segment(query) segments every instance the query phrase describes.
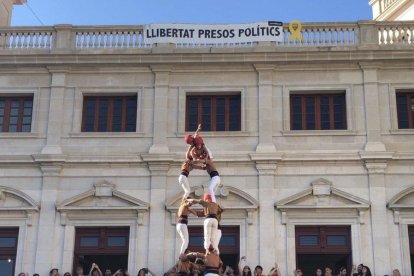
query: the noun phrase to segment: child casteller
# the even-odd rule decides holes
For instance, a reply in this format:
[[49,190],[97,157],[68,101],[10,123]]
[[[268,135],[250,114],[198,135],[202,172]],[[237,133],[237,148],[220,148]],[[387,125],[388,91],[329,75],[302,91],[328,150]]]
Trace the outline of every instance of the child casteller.
[[188,176],[191,170],[195,169],[206,170],[211,178],[208,187],[208,191],[211,195],[213,202],[216,202],[215,192],[221,182],[219,174],[215,166],[213,161],[213,157],[211,152],[204,143],[203,139],[198,132],[201,130],[201,123],[193,135],[186,134],[184,138],[189,147],[187,151],[185,156],[185,160],[181,167],[181,173],[179,177],[179,182],[184,190],[184,194],[183,198],[185,199],[190,195],[191,191],[188,180]]

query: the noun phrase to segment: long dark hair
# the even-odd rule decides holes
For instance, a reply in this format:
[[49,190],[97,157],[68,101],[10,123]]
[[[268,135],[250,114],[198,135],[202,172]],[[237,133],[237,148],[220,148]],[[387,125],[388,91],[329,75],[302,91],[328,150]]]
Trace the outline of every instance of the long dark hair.
[[366,268],[367,272],[366,272],[365,276],[372,276],[372,274],[369,267],[364,265],[363,268]]
[[[241,276],[252,276],[251,268],[250,267],[246,265],[246,266],[243,267],[241,272],[240,273]],[[244,268],[246,267],[250,270],[246,273],[244,272]]]

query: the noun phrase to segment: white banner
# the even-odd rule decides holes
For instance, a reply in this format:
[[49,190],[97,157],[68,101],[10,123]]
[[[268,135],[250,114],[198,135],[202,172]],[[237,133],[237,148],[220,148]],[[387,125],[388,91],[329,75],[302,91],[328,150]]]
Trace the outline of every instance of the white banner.
[[184,24],[152,24],[144,26],[144,44],[163,43],[176,43],[214,44],[231,43],[242,43],[264,41],[272,41],[283,42],[283,22],[270,21],[268,22],[263,22],[247,24],[206,25]]

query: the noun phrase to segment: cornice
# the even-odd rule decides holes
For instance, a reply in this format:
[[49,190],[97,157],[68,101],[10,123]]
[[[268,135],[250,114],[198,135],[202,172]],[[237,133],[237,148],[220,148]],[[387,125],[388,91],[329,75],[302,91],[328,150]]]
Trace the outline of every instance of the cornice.
[[264,52],[232,53],[194,53],[190,54],[175,52],[167,54],[160,54],[142,53],[139,49],[132,54],[116,51],[107,54],[94,51],[85,51],[81,53],[68,53],[60,55],[51,53],[47,54],[31,50],[26,53],[19,50],[8,49],[6,50],[0,50],[0,64],[3,69],[5,66],[26,68],[33,65],[40,66],[46,66],[51,69],[56,68],[65,72],[70,68],[76,66],[99,66],[99,68],[112,65],[133,66],[140,65],[151,66],[151,70],[166,72],[181,64],[189,65],[187,64],[204,65],[208,64],[257,65],[264,65],[268,69],[274,67],[278,68],[281,65],[296,65],[300,66],[312,64],[352,63],[359,62],[362,67],[378,67],[382,68],[383,64],[395,63],[400,64],[408,64],[412,67],[414,60],[414,49],[405,47],[399,46],[392,49],[385,47],[378,50],[372,49],[368,49],[360,50],[355,47],[346,47],[348,48],[322,50],[305,48],[307,49],[288,50],[275,48],[273,51]]

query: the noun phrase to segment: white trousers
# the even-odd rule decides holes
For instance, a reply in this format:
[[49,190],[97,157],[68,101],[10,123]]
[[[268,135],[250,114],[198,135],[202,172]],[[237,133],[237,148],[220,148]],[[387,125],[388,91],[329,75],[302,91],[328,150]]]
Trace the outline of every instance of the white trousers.
[[211,178],[208,187],[208,191],[212,198],[212,202],[216,202],[215,193],[217,189],[221,182],[220,176],[215,176]]
[[215,241],[218,227],[218,223],[217,219],[213,218],[206,218],[204,221],[204,247],[207,251],[208,249],[210,244],[212,244],[214,248],[214,249],[218,250],[218,247],[215,247]]
[[217,229],[213,244],[213,247],[218,251],[218,255],[220,253],[219,250],[219,243],[222,236],[222,232],[221,229]]
[[180,175],[178,181],[179,179],[179,183],[182,187],[184,191],[183,199],[185,199],[190,195],[191,191],[190,184],[189,186],[188,178],[184,175]]
[[181,248],[180,250],[180,254],[183,254],[187,248],[189,243],[189,235],[188,231],[187,224],[181,223],[177,223],[176,228],[177,231],[181,238],[182,242]]

